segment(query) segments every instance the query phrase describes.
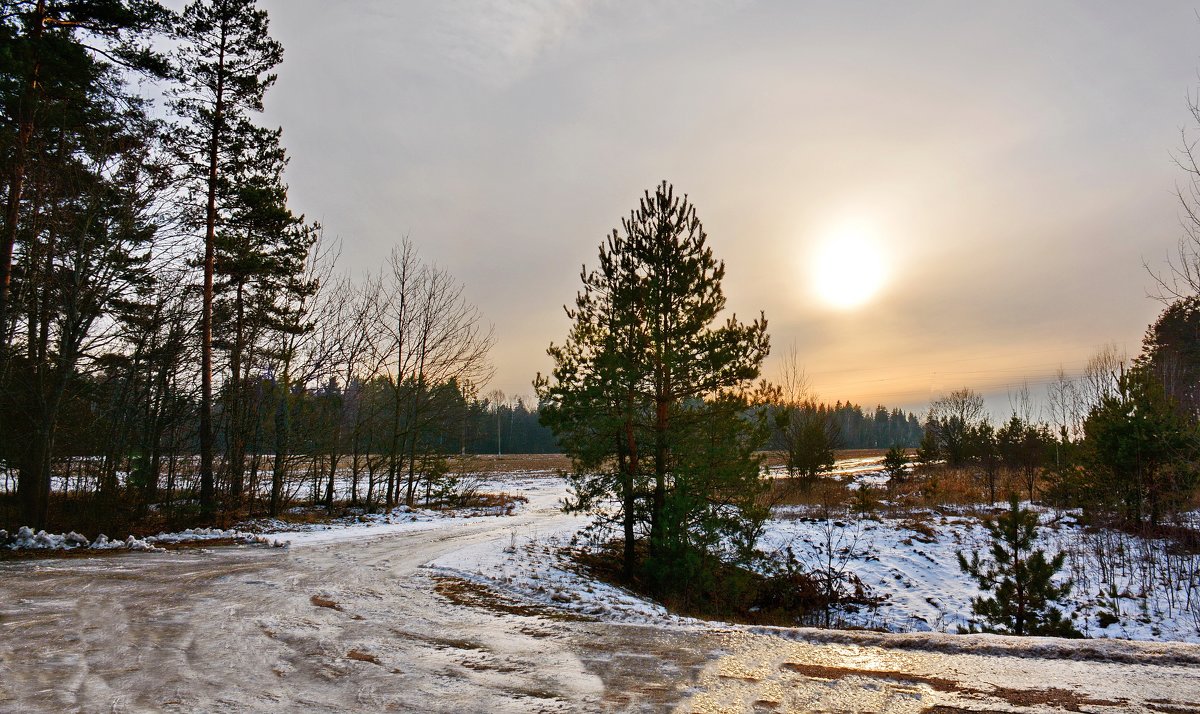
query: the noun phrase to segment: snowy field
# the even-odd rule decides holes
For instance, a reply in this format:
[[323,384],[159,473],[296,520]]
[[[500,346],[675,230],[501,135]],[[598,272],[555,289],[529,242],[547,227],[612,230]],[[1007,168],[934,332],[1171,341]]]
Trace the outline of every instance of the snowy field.
[[[842,510],[830,520],[813,517],[806,509],[780,509],[768,526],[759,547],[780,554],[790,547],[798,560],[854,574],[878,596],[884,598],[879,607],[837,614],[845,625],[883,629],[894,632],[955,632],[971,624],[971,600],[980,594],[974,581],[958,569],[957,552],[988,554],[989,537],[978,516],[951,509],[917,512],[902,518],[867,519]],[[1050,555],[1064,551],[1068,556],[1059,580],[1071,579],[1074,588],[1062,608],[1085,637],[1200,642],[1200,555],[1172,552],[1169,542],[1143,540],[1113,531],[1083,529],[1075,519],[1075,514],[1041,510],[1040,547]]]

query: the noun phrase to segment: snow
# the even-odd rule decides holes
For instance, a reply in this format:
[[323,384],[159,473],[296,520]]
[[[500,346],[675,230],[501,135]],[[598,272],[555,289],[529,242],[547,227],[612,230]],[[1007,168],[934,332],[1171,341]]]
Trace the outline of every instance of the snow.
[[585,517],[565,517],[556,520],[554,527],[513,528],[509,541],[488,541],[472,545],[429,562],[426,567],[437,574],[453,576],[485,585],[498,592],[586,617],[610,622],[683,624],[694,621],[670,613],[662,606],[619,587],[598,581],[579,572],[566,554],[577,531],[588,523]]
[[[981,595],[974,581],[959,569],[956,553],[988,555],[989,537],[980,516],[957,509],[926,510],[871,520],[841,510],[827,518],[808,517],[802,509],[780,509],[767,526],[760,548],[781,557],[789,546],[800,561],[814,567],[834,566],[853,573],[885,601],[878,608],[838,613],[845,624],[898,632],[954,632],[971,624],[971,598]],[[1061,609],[1087,637],[1200,642],[1200,556],[1190,555],[1190,562],[1177,562],[1185,556],[1176,555],[1174,569],[1129,557],[1114,563],[1115,552],[1141,547],[1165,559],[1169,543],[1148,541],[1104,529],[1087,530],[1077,522],[1075,513],[1037,508],[1041,524],[1038,546],[1051,555],[1066,552],[1066,564],[1058,579],[1072,579],[1075,585]],[[1112,613],[1116,621],[1101,628],[1099,613]],[[1108,593],[1112,587],[1120,595],[1115,603]],[[1097,547],[1105,543],[1113,544],[1107,551]]]
[[[989,538],[982,519],[1002,507],[972,511],[961,509],[920,510],[869,519],[842,509],[817,519],[806,508],[778,507],[767,524],[759,549],[780,559],[790,546],[798,560],[810,568],[831,568],[856,574],[883,601],[878,607],[836,613],[835,623],[896,633],[955,633],[971,624],[971,599],[981,594],[973,580],[958,568],[957,553],[979,550],[986,558]],[[1145,572],[1150,567],[1133,557],[1140,547],[1166,559],[1170,545],[1108,531],[1084,529],[1077,521],[1078,513],[1056,511],[1023,504],[1038,511],[1041,525],[1039,546],[1051,555],[1064,550],[1068,555],[1061,578],[1072,578],[1075,587],[1061,609],[1087,637],[1200,643],[1200,556],[1174,555],[1175,567]],[[428,563],[431,570],[484,584],[500,592],[606,621],[689,624],[697,621],[672,615],[659,604],[580,574],[565,552],[588,519],[581,516],[550,515],[566,492],[560,480],[542,479],[527,483],[521,492],[531,500],[527,511],[548,515],[531,525],[511,527],[508,538],[473,544]],[[856,459],[838,466],[839,477],[860,484],[883,478],[878,459]],[[1116,621],[1102,628],[1098,619],[1101,611],[1116,614]],[[1119,596],[1115,604],[1105,593],[1114,587]]]
[[[482,518],[511,516],[522,512],[524,505],[519,498],[508,505],[436,510],[399,506],[386,513],[366,513],[360,511],[351,515],[323,522],[298,524],[270,518],[250,520],[237,526],[244,531],[278,536],[278,540],[296,546],[307,546],[377,538],[392,535],[454,526],[476,521]],[[502,482],[493,480],[483,481],[486,491],[504,490],[515,496],[522,496],[525,492],[536,491],[543,479],[531,479],[522,473],[503,477]],[[300,506],[295,512],[303,513],[309,510]]]
[[[438,529],[452,530],[499,520],[490,537],[473,539],[425,564],[428,573],[460,578],[486,586],[503,594],[603,621],[694,627],[700,622],[673,615],[655,602],[584,575],[567,554],[589,518],[560,511],[567,486],[552,472],[529,471],[480,477],[481,491],[503,491],[527,500],[512,507],[439,511],[401,507],[384,514],[359,513],[328,523],[300,524],[264,519],[239,524],[233,529],[197,529],[113,542],[102,535],[92,542],[77,533],[52,535],[22,527],[14,537],[0,530],[0,543],[10,549],[94,549],[161,550],[161,545],[218,539],[300,548],[333,545],[353,548],[376,539]],[[870,519],[840,508],[823,515],[803,507],[776,507],[758,546],[765,554],[782,559],[789,548],[808,569],[829,568],[855,574],[881,601],[877,606],[833,613],[836,624],[896,633],[954,633],[971,624],[971,600],[980,594],[974,581],[957,567],[957,552],[987,554],[988,536],[982,518],[1000,509],[947,508],[888,512],[886,507]],[[1175,552],[1167,542],[1146,540],[1107,530],[1084,529],[1074,512],[1037,508],[1041,523],[1039,548],[1068,554],[1062,578],[1072,578],[1075,587],[1061,609],[1090,638],[1200,643],[1200,555]],[[879,457],[840,461],[833,476],[858,486],[883,480]]]
[[[1020,706],[1014,696],[1078,694],[1082,703],[1113,701],[1104,711],[1144,711],[1195,702],[1200,645],[1181,643],[956,635],[950,617],[936,624],[936,613],[965,613],[975,586],[957,571],[954,550],[983,545],[986,537],[977,512],[946,509],[886,515],[873,522],[840,511],[827,520],[798,507],[776,510],[763,545],[801,549],[832,539],[846,549],[845,567],[881,578],[901,573],[876,589],[891,596],[879,610],[859,616],[889,623],[888,632],[724,625],[673,616],[653,602],[581,575],[564,551],[588,518],[561,512],[565,482],[548,472],[490,476],[485,488],[525,496],[529,501],[511,510],[439,512],[399,508],[387,514],[357,514],[332,524],[306,525],[261,521],[228,529],[196,529],[142,539],[149,545],[246,535],[291,542],[290,550],[196,549],[140,558],[0,562],[0,638],[9,657],[0,659],[0,709],[19,711],[107,710],[270,711],[295,710],[565,711],[588,710],[753,711],[773,704],[776,711],[927,711],[934,710],[1043,711],[1070,706],[1070,700]],[[1075,514],[1041,511],[1047,545],[1076,551],[1070,570],[1086,573],[1091,594],[1104,576],[1136,596],[1151,576],[1137,568],[1135,541],[1078,527]],[[497,595],[553,607],[568,615],[492,609],[487,602],[454,601],[439,587],[444,576],[481,584]],[[1124,625],[1097,635],[1182,638],[1177,629],[1150,630],[1127,619]],[[25,529],[0,539],[38,541],[38,533]],[[1110,554],[1104,567],[1089,565],[1090,551]],[[96,542],[123,548],[129,542],[96,538]],[[860,481],[873,475],[861,470],[850,477]],[[922,599],[937,593],[938,608]],[[1133,620],[1141,610],[1126,603]]]
[[44,529],[35,533],[27,526],[22,526],[10,540],[7,531],[0,530],[0,546],[13,551],[60,551],[87,550],[91,551],[120,550],[139,552],[163,552],[162,544],[173,544],[231,539],[246,544],[254,544],[275,547],[285,547],[287,543],[256,534],[238,531],[209,528],[190,529],[173,533],[162,533],[144,538],[138,538],[130,533],[124,540],[112,539],[101,532],[93,542],[75,531],[64,534],[49,534]]

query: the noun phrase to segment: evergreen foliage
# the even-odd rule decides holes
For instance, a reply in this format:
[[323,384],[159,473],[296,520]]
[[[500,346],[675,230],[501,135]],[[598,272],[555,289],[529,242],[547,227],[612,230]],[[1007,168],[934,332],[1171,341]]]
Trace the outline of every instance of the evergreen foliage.
[[[82,371],[100,371],[122,327],[140,318],[146,309],[142,298],[154,283],[149,250],[156,236],[155,198],[163,183],[163,172],[153,145],[159,127],[147,116],[146,101],[126,86],[126,71],[153,73],[162,68],[158,57],[146,49],[145,38],[166,12],[154,2],[75,2],[5,2],[0,19],[2,70],[0,74],[0,148],[6,193],[3,223],[0,227],[0,394],[4,395],[0,424],[0,460],[17,466],[19,507],[25,523],[44,525],[50,497],[52,460],[65,406],[86,396]],[[103,490],[111,495],[112,479],[104,479]]]
[[1195,423],[1185,417],[1149,368],[1137,366],[1119,376],[1117,393],[1104,398],[1089,415],[1085,423],[1085,461],[1091,476],[1090,506],[1116,510],[1128,524],[1158,524],[1163,516],[1176,510],[1185,496],[1193,491],[1198,481],[1197,457],[1200,453]]
[[[277,78],[269,72],[282,60],[283,47],[269,36],[267,13],[257,8],[254,0],[196,0],[185,7],[174,29],[179,44],[175,58],[172,108],[186,121],[173,130],[174,149],[183,167],[183,179],[192,191],[189,214],[191,224],[203,234],[203,282],[201,293],[200,503],[206,513],[215,507],[213,404],[213,359],[218,257],[230,264],[225,276],[236,286],[240,262],[243,269],[264,251],[248,244],[262,223],[289,223],[279,179],[284,160],[278,141],[280,132],[259,127],[250,120],[250,112],[262,112],[264,94]],[[233,365],[233,403],[240,407],[238,364]],[[302,243],[310,238],[286,231],[265,237],[267,241],[284,240],[291,233]],[[239,357],[244,332],[234,340],[235,358]]]
[[973,613],[984,621],[980,631],[1003,634],[1081,637],[1069,620],[1065,620],[1055,602],[1066,597],[1071,589],[1070,580],[1056,585],[1052,579],[1063,567],[1066,554],[1060,553],[1047,561],[1044,550],[1034,548],[1037,538],[1038,514],[1020,507],[1017,497],[1012,495],[1008,512],[986,525],[991,538],[991,561],[981,560],[978,551],[969,559],[961,552],[957,553],[960,569],[975,579],[980,589],[993,594],[972,598]]
[[803,483],[810,483],[819,475],[833,468],[835,461],[834,450],[840,446],[837,423],[834,412],[829,406],[808,400],[797,404],[785,404],[775,410],[776,424],[776,442],[786,454],[786,465],[789,475],[800,477]]
[[932,401],[924,430],[930,435],[929,445],[938,458],[944,459],[951,467],[961,466],[971,457],[972,435],[985,420],[986,416],[982,395],[968,388],[964,388]]
[[[757,459],[752,453],[761,427],[744,417],[748,406],[744,389],[757,377],[768,348],[765,317],[744,325],[731,316],[722,324],[714,324],[726,305],[721,286],[725,266],[714,258],[694,207],[664,182],[652,194],[647,190],[640,204],[600,248],[598,269],[582,272],[584,287],[567,313],[574,323],[565,343],[549,347],[554,366],[552,374],[536,381],[544,420],[574,462],[572,509],[591,512],[600,524],[619,523],[625,540],[624,565],[627,576],[635,571],[635,539],[647,538],[650,556],[644,564],[650,580],[660,588],[677,588],[711,568],[727,541],[752,542],[762,519],[754,504],[760,490]],[[617,502],[615,515],[604,504]]]
[[894,482],[905,480],[907,472],[907,466],[911,462],[904,449],[897,445],[892,445],[886,453],[882,463],[884,470],[888,475],[890,480]]
[[1137,363],[1151,372],[1163,387],[1165,392],[1193,422],[1200,418],[1200,297],[1190,296],[1178,299],[1169,304],[1149,328],[1143,340],[1143,351]]

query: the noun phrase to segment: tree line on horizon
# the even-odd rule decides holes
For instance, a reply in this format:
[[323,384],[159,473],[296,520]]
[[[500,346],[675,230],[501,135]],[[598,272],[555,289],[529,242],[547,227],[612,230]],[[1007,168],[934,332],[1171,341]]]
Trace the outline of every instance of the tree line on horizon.
[[1046,418],[1037,418],[1027,389],[1020,392],[1010,416],[996,426],[985,409],[982,395],[966,387],[933,400],[926,419],[924,435],[915,457],[919,473],[928,477],[946,470],[971,472],[991,503],[1016,495],[1032,503],[1042,502],[1065,508],[1082,508],[1090,518],[1141,530],[1173,523],[1179,515],[1196,506],[1200,483],[1200,401],[1197,392],[1200,374],[1200,299],[1190,295],[1171,300],[1145,334],[1140,353],[1132,359],[1107,346],[1091,358],[1081,376],[1071,380],[1062,373],[1048,386]]

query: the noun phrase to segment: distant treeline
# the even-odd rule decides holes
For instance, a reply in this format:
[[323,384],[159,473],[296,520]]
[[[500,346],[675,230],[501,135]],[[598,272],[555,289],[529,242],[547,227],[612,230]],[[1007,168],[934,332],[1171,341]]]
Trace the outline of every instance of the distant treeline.
[[471,454],[523,454],[558,453],[562,450],[551,431],[540,423],[537,407],[526,404],[525,399],[518,397],[510,402],[492,397],[471,401],[467,408],[465,452]]
[[[467,406],[464,452],[471,454],[504,453],[559,453],[561,449],[550,430],[540,423],[537,405],[529,405],[521,398],[508,402],[485,398],[471,401]],[[916,414],[879,405],[871,412],[866,412],[860,405],[839,401],[832,405],[824,404],[816,405],[816,409],[833,427],[835,448],[849,449],[888,448],[895,446],[914,448],[919,446],[924,435],[924,427]],[[777,448],[774,437],[769,447]]]
[[[399,394],[385,377],[342,384],[333,381],[314,387],[293,386],[289,398],[289,448],[297,454],[320,455],[362,459],[365,471],[367,454],[388,454],[399,397],[401,432],[417,431],[419,451],[444,455],[515,454],[561,453],[561,448],[551,431],[540,422],[538,406],[527,402],[527,397],[506,398],[494,392],[482,398],[470,396],[452,380],[444,384],[418,389],[409,381]],[[170,445],[158,453],[144,452],[123,436],[137,411],[105,408],[121,401],[121,380],[81,377],[80,392],[88,396],[69,409],[59,428],[56,452],[59,457],[99,457],[97,468],[113,479],[128,467],[123,455],[133,450],[132,480],[138,481],[141,458],[153,455],[163,476],[176,476],[174,464],[184,462],[198,450],[196,433],[188,424],[163,440]],[[879,405],[870,413],[857,404],[840,402],[814,405],[817,414],[832,428],[835,448],[856,449],[920,446],[925,430],[916,414]],[[249,394],[245,411],[238,419],[247,459],[272,456],[279,442],[276,423],[281,397],[278,381],[264,375],[242,389]],[[231,447],[223,399],[217,409],[217,448],[223,452]],[[410,426],[408,405],[419,397],[424,415]],[[171,411],[192,415],[198,406],[185,400]],[[774,437],[767,447],[777,448]]]
[[836,428],[839,448],[853,449],[868,448],[888,448],[895,446],[914,448],[920,444],[924,434],[924,428],[917,416],[913,413],[878,405],[872,413],[867,413],[857,404],[838,402],[830,409],[830,416]]

